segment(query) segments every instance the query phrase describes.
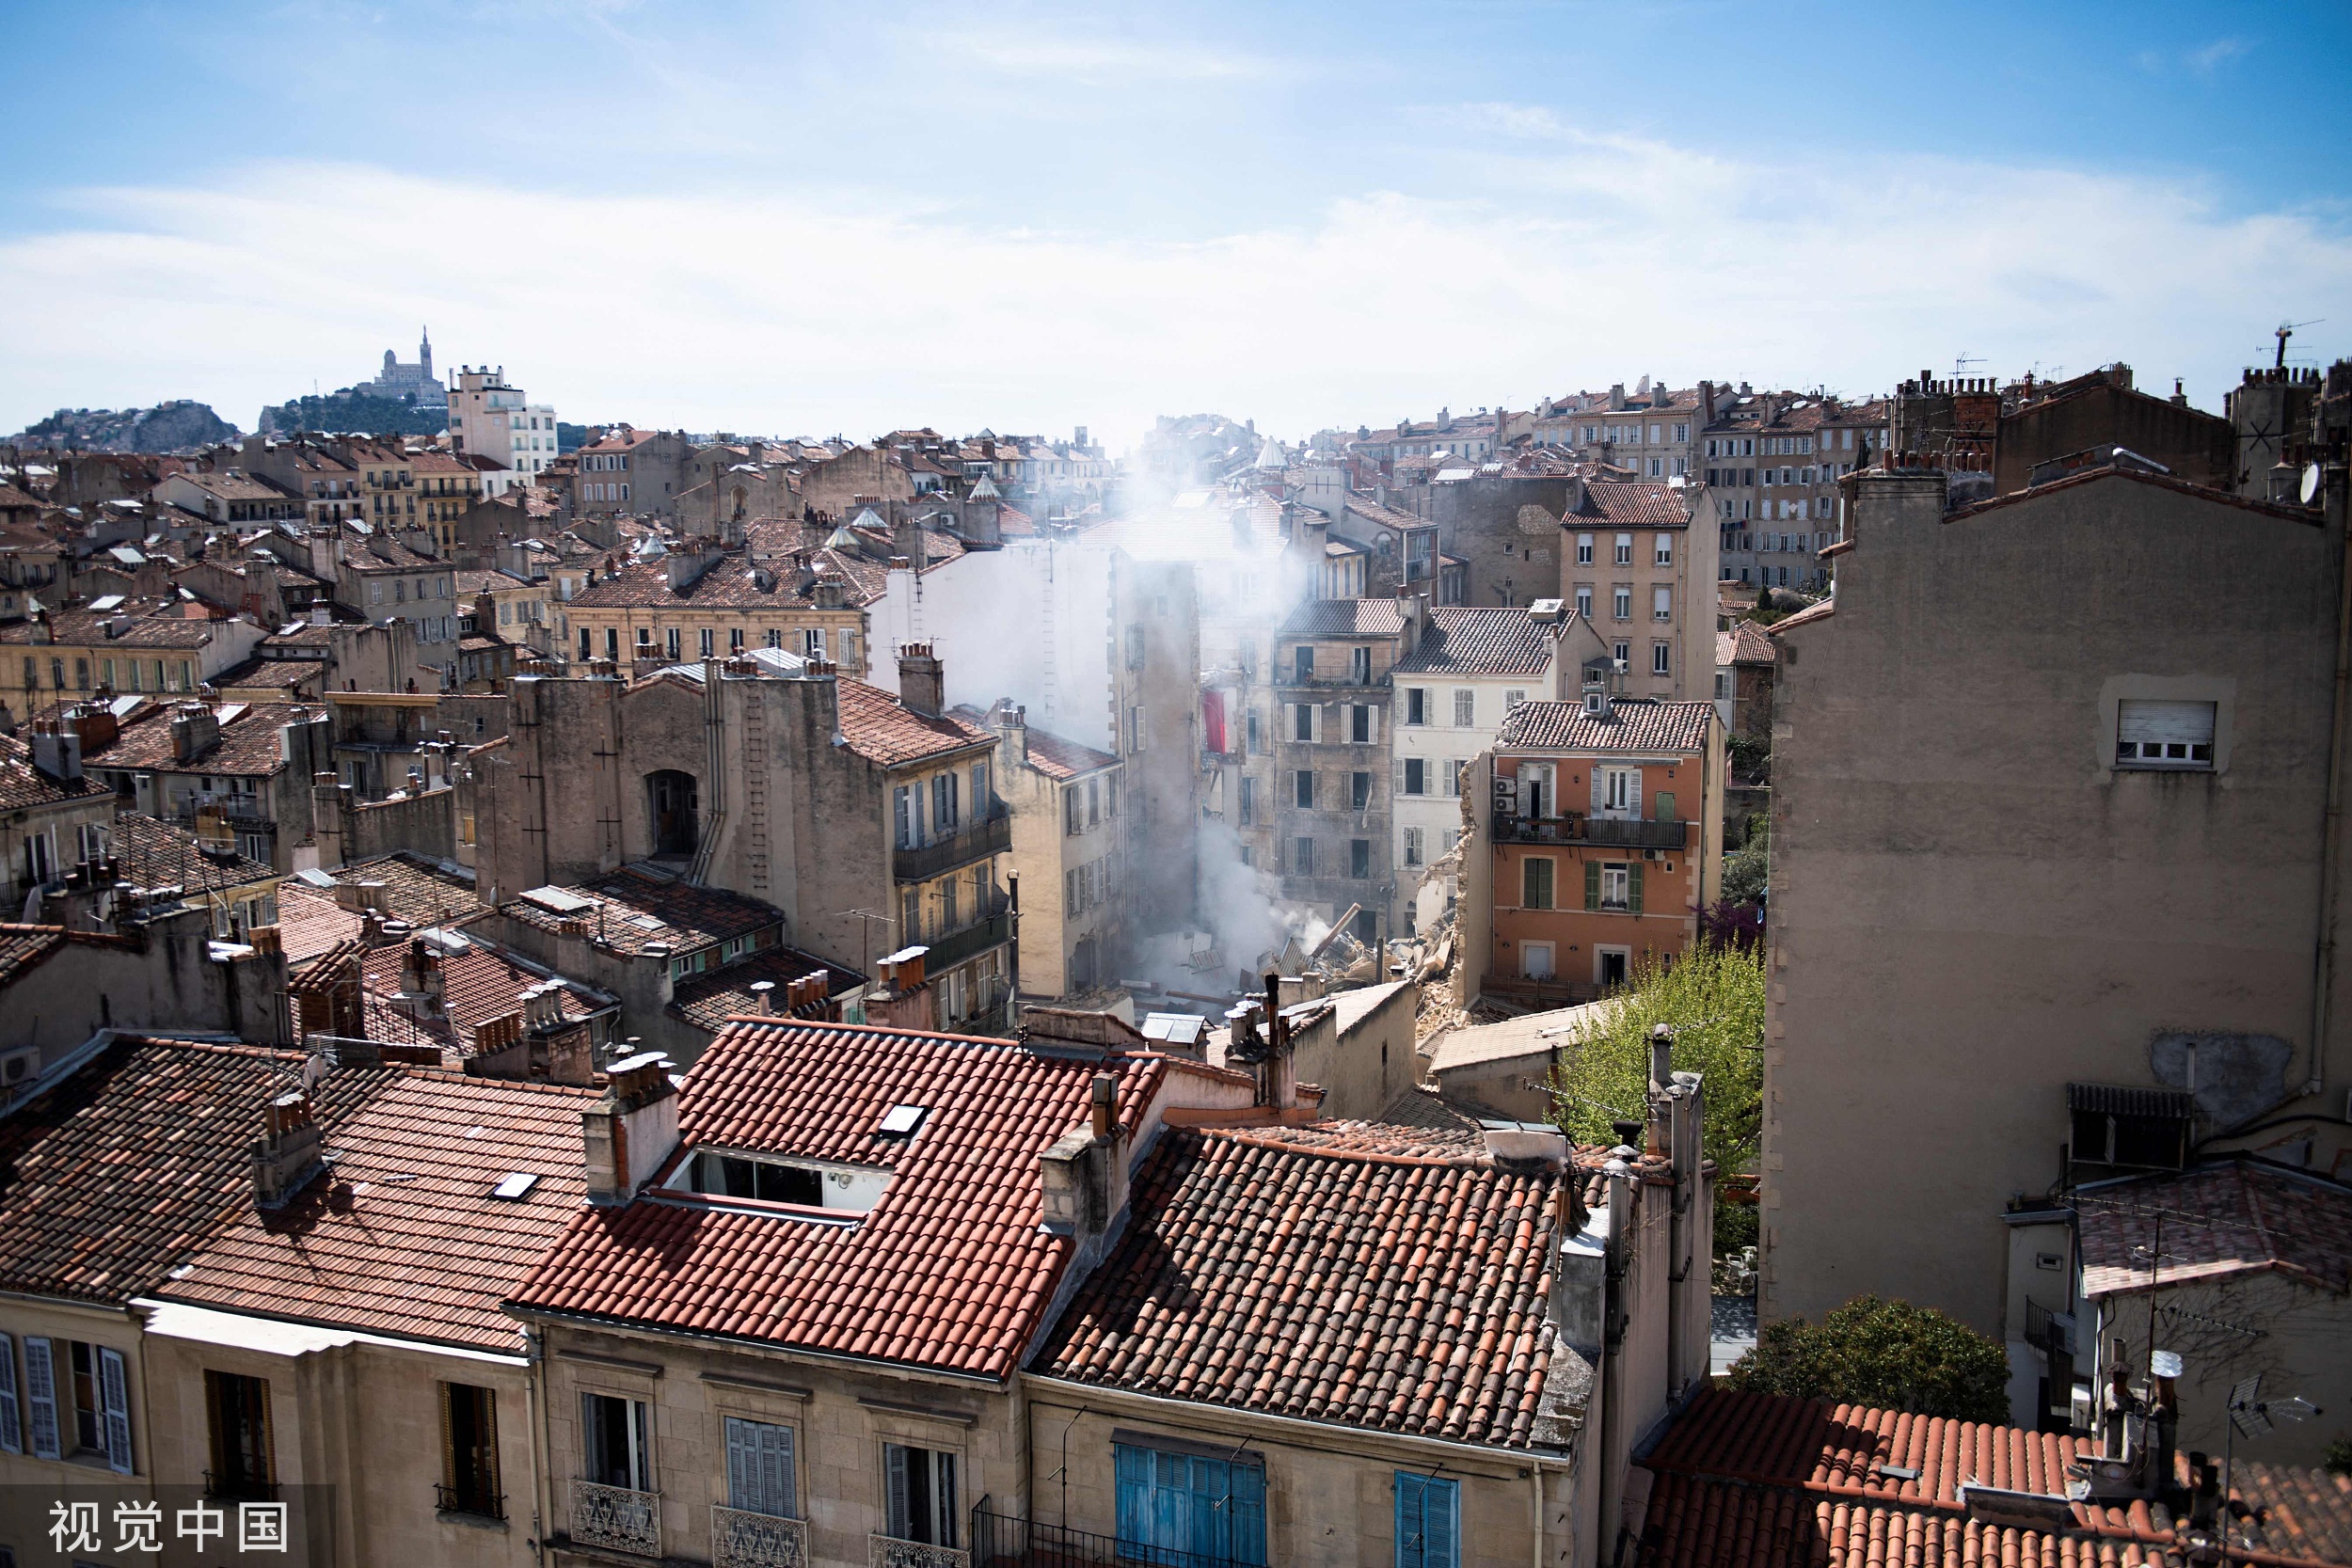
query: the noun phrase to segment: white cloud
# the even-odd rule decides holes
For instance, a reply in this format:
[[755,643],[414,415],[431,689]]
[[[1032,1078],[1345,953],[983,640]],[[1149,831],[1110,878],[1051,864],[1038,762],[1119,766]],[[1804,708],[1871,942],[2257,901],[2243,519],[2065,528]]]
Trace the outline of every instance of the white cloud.
[[2194,185],[1922,159],[1763,168],[1624,138],[1585,138],[1486,163],[1489,183],[1442,203],[1370,191],[1303,213],[1296,223],[1167,243],[954,224],[917,211],[821,206],[787,189],[571,198],[350,167],[272,165],[206,190],[84,192],[87,223],[0,245],[0,294],[17,305],[0,353],[0,431],[55,408],[199,397],[247,427],[263,401],[357,379],[429,321],[442,362],[494,361],[569,417],[763,432],[866,435],[895,426],[1059,430],[1077,422],[1129,439],[1159,413],[1217,408],[1283,433],[1538,396],[1648,374],[1873,390],[1966,351],[1995,374],[2128,358],[2149,386],[2178,372],[2211,408],[2273,322],[2306,302],[2352,293],[2352,244],[2342,225],[2306,212],[2224,214]]
[[1146,40],[1061,33],[1043,28],[1009,25],[994,31],[960,31],[914,35],[916,42],[963,67],[977,66],[1010,75],[1055,77],[1093,84],[1107,80],[1172,82],[1265,79],[1278,73],[1275,61],[1238,50],[1209,48],[1176,40]]

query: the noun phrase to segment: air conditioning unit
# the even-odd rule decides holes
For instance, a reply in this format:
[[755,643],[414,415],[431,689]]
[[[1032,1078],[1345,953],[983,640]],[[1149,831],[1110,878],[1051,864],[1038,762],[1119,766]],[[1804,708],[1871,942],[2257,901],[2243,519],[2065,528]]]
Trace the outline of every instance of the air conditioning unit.
[[0,1056],[0,1087],[14,1087],[30,1080],[38,1072],[39,1052],[29,1049],[24,1049]]

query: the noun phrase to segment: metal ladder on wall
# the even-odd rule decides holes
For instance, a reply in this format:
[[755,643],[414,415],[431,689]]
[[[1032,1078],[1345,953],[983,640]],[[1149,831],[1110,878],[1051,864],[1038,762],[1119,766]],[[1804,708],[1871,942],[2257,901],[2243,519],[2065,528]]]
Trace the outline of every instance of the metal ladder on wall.
[[770,848],[766,801],[770,762],[764,728],[765,704],[755,691],[744,702],[744,777],[746,849],[744,859],[752,895],[764,899],[770,887]]
[[1041,642],[1043,667],[1041,728],[1050,732],[1054,727],[1057,692],[1056,545],[1048,543],[1045,548],[1045,575],[1041,621]]

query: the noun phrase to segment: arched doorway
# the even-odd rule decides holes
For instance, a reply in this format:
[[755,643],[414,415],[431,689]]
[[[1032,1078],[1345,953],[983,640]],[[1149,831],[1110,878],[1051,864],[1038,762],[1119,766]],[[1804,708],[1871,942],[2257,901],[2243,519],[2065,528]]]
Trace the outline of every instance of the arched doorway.
[[654,855],[658,857],[691,856],[696,849],[698,793],[695,776],[676,769],[661,769],[645,775]]

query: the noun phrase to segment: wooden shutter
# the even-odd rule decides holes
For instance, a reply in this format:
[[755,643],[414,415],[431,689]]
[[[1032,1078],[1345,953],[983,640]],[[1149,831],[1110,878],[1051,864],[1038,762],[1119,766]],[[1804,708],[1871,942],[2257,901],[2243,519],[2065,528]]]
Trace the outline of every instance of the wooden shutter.
[[1588,859],[1584,863],[1584,908],[1588,911],[1597,911],[1600,908],[1601,896],[1601,869],[1599,862]]
[[1117,1539],[1121,1545],[1151,1545],[1151,1450],[1126,1444],[1114,1445]]
[[1637,767],[1629,769],[1629,795],[1627,808],[1629,816],[1639,818],[1643,813],[1643,770]]
[[1422,1492],[1422,1568],[1454,1568],[1458,1560],[1458,1482],[1446,1479],[1428,1479]]
[[1628,901],[1629,913],[1638,915],[1644,912],[1644,863],[1637,860],[1629,863],[1628,871]]
[[27,1336],[24,1339],[25,1372],[25,1398],[28,1408],[32,1453],[38,1458],[59,1459],[61,1454],[52,1342],[48,1338]]
[[16,1374],[15,1345],[12,1337],[0,1333],[0,1451],[20,1455],[23,1451],[22,1421]]
[[886,1532],[895,1539],[911,1539],[912,1526],[907,1469],[911,1455],[906,1448],[894,1444],[885,1444],[886,1498]]
[[124,1357],[118,1350],[100,1348],[97,1352],[103,1441],[109,1468],[119,1475],[131,1475],[134,1467],[128,1408],[127,1380]]
[[1597,815],[1603,811],[1606,806],[1604,769],[1596,763],[1589,768],[1591,786],[1591,812]]
[[1425,1568],[1426,1561],[1423,1503],[1427,1487],[1427,1478],[1400,1471],[1394,1481],[1395,1513],[1394,1529],[1395,1562],[1398,1568]]
[[1655,812],[1657,819],[1662,822],[1672,822],[1677,820],[1675,793],[1671,791],[1660,791],[1655,798]]

